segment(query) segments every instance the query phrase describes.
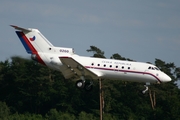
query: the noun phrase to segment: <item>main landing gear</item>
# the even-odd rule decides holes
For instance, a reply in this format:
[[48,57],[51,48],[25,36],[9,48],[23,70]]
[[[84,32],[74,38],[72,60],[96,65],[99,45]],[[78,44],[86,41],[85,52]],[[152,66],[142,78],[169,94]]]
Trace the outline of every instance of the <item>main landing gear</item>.
[[91,91],[93,87],[93,81],[90,81],[90,83],[86,83],[84,77],[80,78],[83,80],[78,80],[76,83],[76,87],[80,89],[85,89],[87,91]]

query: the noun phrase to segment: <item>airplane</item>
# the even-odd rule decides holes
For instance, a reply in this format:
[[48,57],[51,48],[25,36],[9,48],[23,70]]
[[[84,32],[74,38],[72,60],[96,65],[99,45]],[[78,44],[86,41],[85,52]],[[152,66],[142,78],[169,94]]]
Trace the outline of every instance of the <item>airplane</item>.
[[[63,75],[65,79],[69,79],[76,80],[76,87],[81,89],[85,89],[87,91],[91,91],[93,86],[93,80],[98,80],[103,79],[128,81],[137,82],[143,82],[146,89],[141,92],[145,93],[148,89],[148,85],[152,83],[159,83],[170,82],[171,78],[157,67],[155,65],[148,63],[129,61],[110,59],[99,58],[80,56],[76,54],[75,53],[73,48],[60,47],[56,47],[51,44],[41,33],[38,29],[30,28],[24,28],[13,25],[9,25],[12,27],[16,29],[16,33],[22,43],[28,54],[31,54],[31,58],[41,64],[53,69],[60,71]],[[88,79],[92,80],[88,83],[87,84],[87,79]]]

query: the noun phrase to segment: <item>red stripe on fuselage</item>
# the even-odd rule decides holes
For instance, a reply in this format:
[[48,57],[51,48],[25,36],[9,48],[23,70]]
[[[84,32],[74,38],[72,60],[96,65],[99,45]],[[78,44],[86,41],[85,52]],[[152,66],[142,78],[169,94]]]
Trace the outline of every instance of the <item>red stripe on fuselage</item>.
[[161,83],[162,83],[160,79],[158,77],[151,73],[147,72],[141,72],[137,71],[125,70],[116,69],[106,68],[96,67],[88,66],[84,66],[85,68],[89,68],[98,69],[111,71],[115,71],[115,70],[119,72],[124,72],[131,73],[144,74],[150,75],[154,77],[155,79],[156,77],[156,80],[160,82]]
[[[39,55],[35,48],[33,46],[23,32],[20,33],[23,39],[26,43],[32,52],[32,54],[36,54],[37,60],[38,62],[44,65],[46,65]],[[32,40],[32,42],[33,42],[33,41]]]

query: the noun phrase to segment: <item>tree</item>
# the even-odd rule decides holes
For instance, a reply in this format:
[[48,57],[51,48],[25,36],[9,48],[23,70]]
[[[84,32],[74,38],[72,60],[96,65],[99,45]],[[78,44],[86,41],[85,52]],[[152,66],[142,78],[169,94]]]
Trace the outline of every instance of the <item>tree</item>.
[[68,113],[65,113],[59,112],[55,109],[51,109],[46,115],[46,118],[49,120],[75,120],[75,116]]
[[134,61],[128,58],[123,57],[117,53],[113,54],[110,58],[112,59],[121,60]]
[[87,52],[93,52],[94,56],[93,54],[93,57],[104,58],[105,58],[104,53],[105,52],[101,50],[95,46],[90,46],[90,49],[87,49]]
[[10,113],[10,109],[9,108],[6,104],[5,102],[1,102],[0,100],[0,120],[7,120],[8,117]]
[[[37,63],[31,60],[15,56],[10,59],[0,62],[0,102],[0,112],[0,119],[39,119],[37,120],[47,119],[98,119],[99,105],[99,92],[96,91],[100,90],[96,80],[94,86],[94,90],[89,93],[75,88],[75,82],[70,80],[65,80],[61,73],[57,71],[52,70]],[[104,118],[109,119],[171,119],[175,120],[180,118],[179,110],[180,106],[180,90],[177,86],[175,82],[180,79],[180,68],[176,67],[174,63],[167,63],[164,61],[159,59],[155,59],[155,65],[157,66],[167,74],[173,79],[173,81],[159,85],[153,83],[150,87],[150,89],[156,96],[156,100],[154,109],[152,109],[150,100],[148,94],[142,94],[141,91],[143,88],[143,83],[126,82],[113,80],[103,80],[104,106]],[[97,56],[101,57],[104,56],[104,52],[96,47],[91,47],[94,49],[89,51],[97,54],[93,56]],[[117,53],[112,55],[111,59],[120,59],[127,60],[127,58],[124,58]]]

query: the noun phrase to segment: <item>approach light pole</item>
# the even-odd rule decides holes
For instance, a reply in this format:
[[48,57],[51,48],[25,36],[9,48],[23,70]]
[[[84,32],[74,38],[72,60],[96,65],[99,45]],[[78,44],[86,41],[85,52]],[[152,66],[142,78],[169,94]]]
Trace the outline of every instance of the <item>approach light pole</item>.
[[103,116],[102,107],[102,82],[101,84],[102,80],[103,79],[99,78],[99,89],[100,95],[99,93],[100,101],[100,120],[103,120]]

